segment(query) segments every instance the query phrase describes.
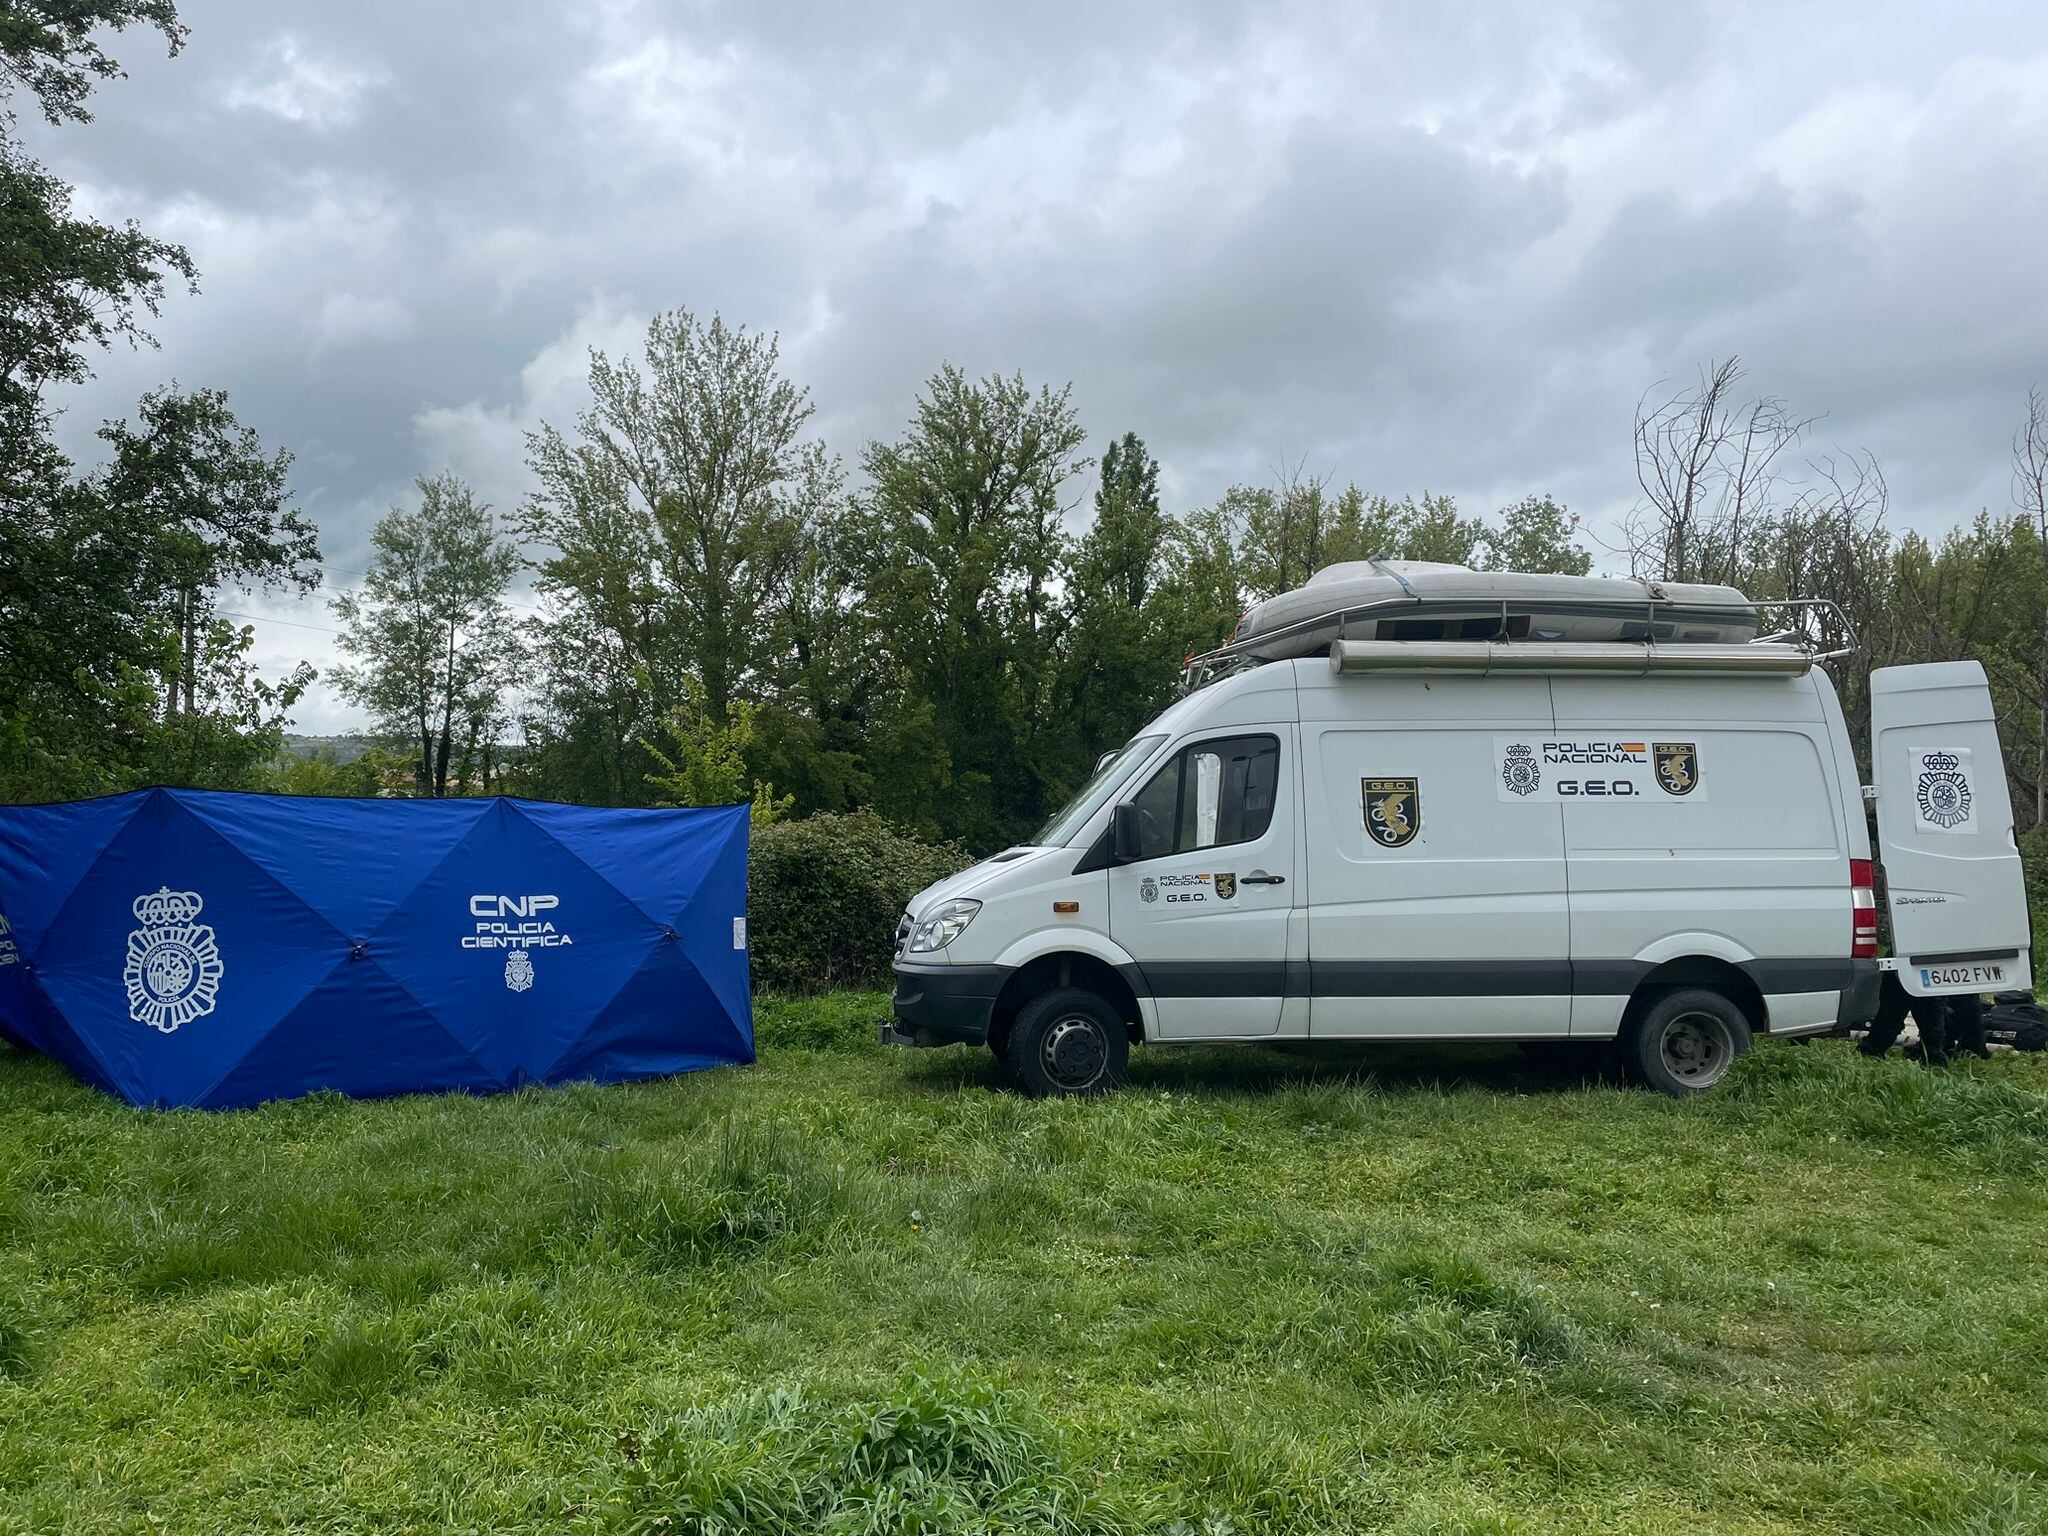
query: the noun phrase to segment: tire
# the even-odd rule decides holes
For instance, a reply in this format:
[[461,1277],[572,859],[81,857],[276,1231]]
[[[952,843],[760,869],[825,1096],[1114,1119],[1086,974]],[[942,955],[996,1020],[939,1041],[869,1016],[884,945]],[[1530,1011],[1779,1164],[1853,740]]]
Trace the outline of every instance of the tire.
[[1710,1089],[1725,1076],[1736,1058],[1751,1048],[1753,1032],[1740,1008],[1723,994],[1696,987],[1669,991],[1648,1005],[1627,1032],[1623,1048],[1625,1065],[1635,1080],[1668,1096],[1681,1098]]
[[1104,998],[1082,987],[1059,987],[1034,997],[1018,1012],[1010,1031],[1006,1060],[1015,1086],[1032,1097],[1080,1097],[1109,1092],[1122,1084],[1128,1063],[1129,1041],[1124,1021]]

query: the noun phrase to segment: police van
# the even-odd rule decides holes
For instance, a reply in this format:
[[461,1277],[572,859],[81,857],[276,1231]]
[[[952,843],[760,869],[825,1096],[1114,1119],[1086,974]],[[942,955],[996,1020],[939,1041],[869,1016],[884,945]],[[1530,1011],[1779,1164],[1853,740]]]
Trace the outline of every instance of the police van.
[[[1248,618],[1230,644],[1191,665],[1192,690],[1101,763],[1089,783],[1030,840],[921,891],[898,924],[893,1014],[882,1038],[902,1044],[986,1043],[1028,1093],[1089,1094],[1117,1085],[1134,1042],[1614,1041],[1637,1080],[1675,1096],[1710,1088],[1757,1036],[1797,1036],[1867,1023],[1876,1010],[1881,964],[1915,996],[2031,988],[2029,920],[1992,704],[1977,662],[1882,668],[1870,674],[1872,787],[1862,787],[1850,738],[1812,615],[1830,605],[1750,603],[1728,588],[1671,588],[1589,578],[1509,577],[1375,561],[1323,581],[1331,597]],[[1893,956],[1879,961],[1876,865],[1884,871]],[[1762,634],[1773,609],[1793,609],[1792,628]]]

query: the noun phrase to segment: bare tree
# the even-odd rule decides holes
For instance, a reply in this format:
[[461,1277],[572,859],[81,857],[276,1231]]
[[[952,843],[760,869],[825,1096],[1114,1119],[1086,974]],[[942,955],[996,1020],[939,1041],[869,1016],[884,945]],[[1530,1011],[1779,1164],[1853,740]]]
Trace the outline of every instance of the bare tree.
[[[2048,554],[2048,400],[2038,387],[2029,390],[2025,422],[2014,434],[2012,453],[2014,500],[2020,512],[2030,520],[2044,554]],[[2044,684],[2038,710],[2035,749],[2035,825],[2048,818],[2048,608],[2043,609],[2040,675]]]
[[1666,395],[1654,388],[1639,401],[1634,430],[1636,471],[1643,498],[1624,525],[1631,574],[1665,580],[1730,581],[1737,574],[1757,519],[1771,514],[1781,456],[1799,441],[1814,418],[1797,418],[1778,396],[1737,397],[1744,370],[1733,356],[1702,369],[1695,385]]
[[[1305,473],[1306,455],[1290,464],[1283,460],[1273,465],[1278,522],[1278,570],[1276,591],[1288,590],[1292,581],[1306,581],[1320,566],[1324,528],[1325,494],[1329,474],[1310,475]],[[1303,556],[1300,571],[1294,571],[1292,558],[1297,551]]]

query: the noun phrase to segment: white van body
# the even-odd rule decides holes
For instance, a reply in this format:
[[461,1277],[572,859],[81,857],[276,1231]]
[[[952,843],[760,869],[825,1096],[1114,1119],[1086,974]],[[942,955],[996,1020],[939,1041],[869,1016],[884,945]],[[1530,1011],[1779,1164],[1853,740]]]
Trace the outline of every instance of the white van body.
[[[1542,670],[1490,675],[1482,668],[1345,673],[1340,659],[1317,656],[1254,665],[1191,693],[1147,726],[1031,845],[1005,851],[919,893],[899,925],[893,1039],[903,1043],[989,1042],[1002,1056],[1020,1013],[1053,988],[1093,994],[1142,1041],[1616,1040],[1655,998],[1703,991],[1729,1000],[1753,1035],[1796,1036],[1869,1021],[1879,986],[1864,789],[1832,681],[1811,662],[1756,675]],[[1976,663],[1885,669],[1873,677],[1876,778],[1900,981],[1915,994],[2031,986],[2027,912],[1988,690]],[[1120,853],[1111,835],[1121,805],[1130,837]]]

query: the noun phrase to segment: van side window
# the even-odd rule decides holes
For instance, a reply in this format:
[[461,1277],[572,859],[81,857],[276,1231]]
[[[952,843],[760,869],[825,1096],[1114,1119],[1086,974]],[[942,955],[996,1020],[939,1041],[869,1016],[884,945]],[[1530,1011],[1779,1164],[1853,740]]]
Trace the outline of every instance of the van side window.
[[1273,735],[1211,739],[1189,745],[1163,765],[1131,801],[1140,812],[1141,856],[1146,858],[1256,840],[1265,834],[1274,813],[1279,767],[1279,742]]

